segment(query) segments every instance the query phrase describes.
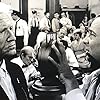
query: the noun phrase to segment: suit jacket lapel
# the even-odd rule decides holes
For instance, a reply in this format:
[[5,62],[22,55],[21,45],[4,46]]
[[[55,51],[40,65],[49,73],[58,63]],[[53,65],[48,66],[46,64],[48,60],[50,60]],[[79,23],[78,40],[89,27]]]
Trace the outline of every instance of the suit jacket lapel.
[[9,100],[8,97],[1,86],[0,87],[0,99],[3,100]]

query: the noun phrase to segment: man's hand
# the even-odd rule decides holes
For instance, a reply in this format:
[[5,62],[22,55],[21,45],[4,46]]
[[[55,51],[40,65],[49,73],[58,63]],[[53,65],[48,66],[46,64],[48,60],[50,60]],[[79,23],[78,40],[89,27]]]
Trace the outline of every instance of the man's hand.
[[52,48],[55,52],[58,57],[59,61],[59,63],[55,62],[54,59],[49,56],[48,59],[54,64],[55,64],[58,69],[58,70],[60,74],[60,78],[64,81],[66,88],[66,93],[70,91],[71,90],[78,88],[78,83],[71,70],[68,64],[68,61],[67,61],[65,49],[62,43],[58,41],[52,45]]

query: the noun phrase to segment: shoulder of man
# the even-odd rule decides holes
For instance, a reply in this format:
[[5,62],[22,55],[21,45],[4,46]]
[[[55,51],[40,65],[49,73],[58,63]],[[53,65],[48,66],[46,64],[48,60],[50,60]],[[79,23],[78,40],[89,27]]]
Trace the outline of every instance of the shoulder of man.
[[26,23],[27,23],[26,20],[22,19],[18,19],[20,20],[17,22]]
[[19,65],[7,60],[4,62],[6,62],[6,66],[8,71],[14,73],[19,74],[17,73],[22,72],[22,70],[20,66]]

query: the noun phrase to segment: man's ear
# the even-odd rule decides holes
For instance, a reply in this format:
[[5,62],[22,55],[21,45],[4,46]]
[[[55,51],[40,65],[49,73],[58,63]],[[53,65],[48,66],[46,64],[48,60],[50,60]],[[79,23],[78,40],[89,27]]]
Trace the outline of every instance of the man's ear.
[[23,54],[22,52],[20,56],[22,60],[24,57],[24,53]]

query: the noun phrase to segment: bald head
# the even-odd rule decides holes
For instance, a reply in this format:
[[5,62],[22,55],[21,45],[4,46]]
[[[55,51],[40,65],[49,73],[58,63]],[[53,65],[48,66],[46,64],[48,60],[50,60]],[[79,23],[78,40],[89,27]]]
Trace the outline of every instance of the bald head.
[[34,50],[31,46],[26,46],[22,48],[20,52],[20,56],[23,52],[24,56],[25,56],[29,54],[32,54],[33,56]]
[[26,46],[22,48],[20,52],[20,56],[24,64],[29,65],[34,62],[35,62],[34,49],[33,48],[29,46]]

